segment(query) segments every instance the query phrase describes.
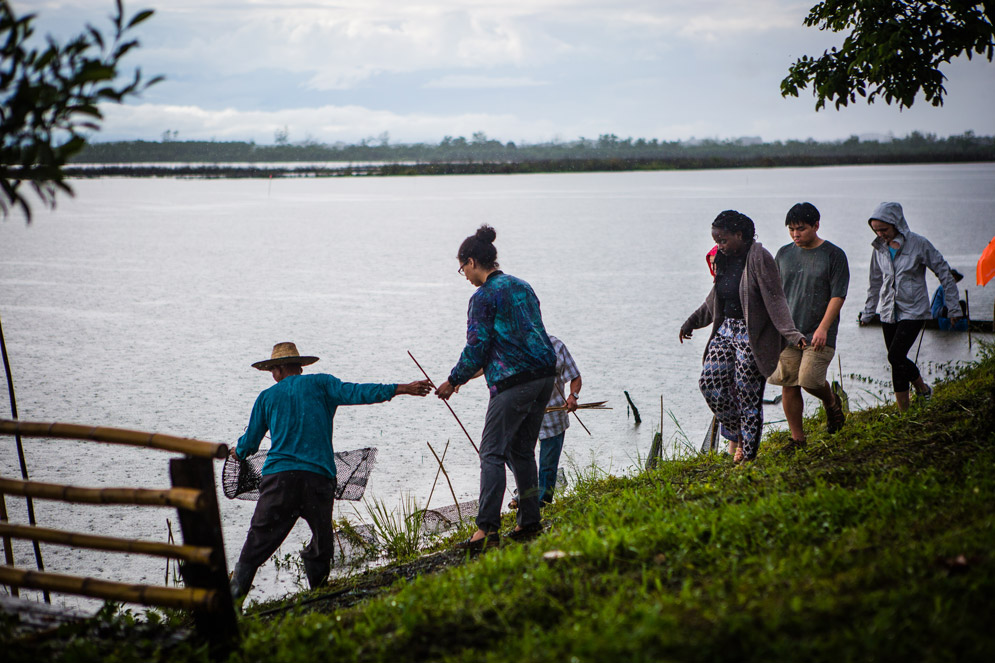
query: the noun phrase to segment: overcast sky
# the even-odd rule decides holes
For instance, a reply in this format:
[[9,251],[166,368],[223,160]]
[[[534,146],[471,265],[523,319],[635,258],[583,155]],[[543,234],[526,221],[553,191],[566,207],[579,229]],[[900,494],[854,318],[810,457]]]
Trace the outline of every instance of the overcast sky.
[[[157,13],[137,30],[142,46],[127,56],[126,65],[167,79],[125,105],[106,108],[106,122],[97,140],[160,139],[164,131],[176,131],[178,139],[251,140],[268,145],[284,126],[291,141],[354,142],[388,132],[391,142],[437,142],[445,135],[469,137],[479,130],[500,141],[533,142],[595,138],[601,134],[674,140],[757,136],[766,141],[795,139],[838,140],[854,134],[907,134],[916,130],[946,136],[970,131],[995,136],[995,65],[981,58],[957,60],[946,69],[948,97],[942,109],[918,100],[910,111],[880,102],[815,112],[810,92],[797,99],[782,99],[778,87],[790,64],[803,54],[818,55],[841,38],[801,24],[814,0],[241,0],[127,0],[128,14],[150,7]],[[66,38],[88,22],[108,29],[113,0],[13,0],[16,11],[38,13],[38,32]]]

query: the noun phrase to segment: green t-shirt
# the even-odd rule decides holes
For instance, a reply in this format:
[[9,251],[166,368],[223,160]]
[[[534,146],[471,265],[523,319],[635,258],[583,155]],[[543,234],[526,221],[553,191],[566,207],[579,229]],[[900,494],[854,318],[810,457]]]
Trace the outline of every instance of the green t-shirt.
[[[795,326],[811,343],[812,335],[822,321],[831,298],[838,297],[845,298],[848,290],[849,276],[848,262],[844,251],[829,241],[824,241],[821,245],[813,249],[803,249],[793,243],[783,246],[777,253],[775,260],[781,275],[782,283]],[[827,345],[835,348],[839,322],[838,315],[827,333]]]

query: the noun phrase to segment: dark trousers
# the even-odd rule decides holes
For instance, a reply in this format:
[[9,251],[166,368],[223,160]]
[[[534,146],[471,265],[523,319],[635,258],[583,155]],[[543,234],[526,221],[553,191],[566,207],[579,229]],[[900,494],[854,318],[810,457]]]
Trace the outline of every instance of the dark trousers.
[[328,575],[334,550],[332,511],[337,480],[307,471],[288,471],[263,476],[260,486],[260,498],[255,509],[248,534],[233,575],[233,594],[240,595],[247,593],[257,569],[270,557],[283,542],[299,518],[303,518],[311,529],[312,539],[300,554],[311,589],[324,582]]
[[910,384],[920,377],[920,373],[915,363],[906,356],[915,342],[924,325],[924,320],[903,320],[896,323],[882,323],[883,334],[888,353],[888,360],[892,367],[892,374],[893,386],[896,393],[906,392],[910,391]]
[[552,392],[554,379],[549,376],[511,387],[493,396],[489,401],[480,446],[480,493],[477,526],[487,533],[498,531],[500,523],[500,511],[506,485],[505,464],[511,467],[519,493],[518,524],[521,528],[540,522],[538,483],[535,449],[545,410]]

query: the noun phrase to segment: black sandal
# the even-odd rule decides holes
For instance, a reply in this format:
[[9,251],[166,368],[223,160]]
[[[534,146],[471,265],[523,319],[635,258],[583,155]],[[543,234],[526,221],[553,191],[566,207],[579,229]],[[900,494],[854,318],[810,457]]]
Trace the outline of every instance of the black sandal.
[[456,543],[454,547],[457,550],[465,550],[471,552],[479,552],[488,547],[497,547],[500,543],[500,534],[496,532],[492,532],[480,538],[475,540],[471,537],[463,541]]

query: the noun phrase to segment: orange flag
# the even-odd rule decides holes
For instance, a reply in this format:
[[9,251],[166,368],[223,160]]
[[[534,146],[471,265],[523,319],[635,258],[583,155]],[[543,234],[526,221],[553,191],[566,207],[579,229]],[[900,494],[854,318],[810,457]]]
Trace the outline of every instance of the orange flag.
[[993,238],[981,255],[977,264],[977,285],[984,286],[995,276],[995,238]]

